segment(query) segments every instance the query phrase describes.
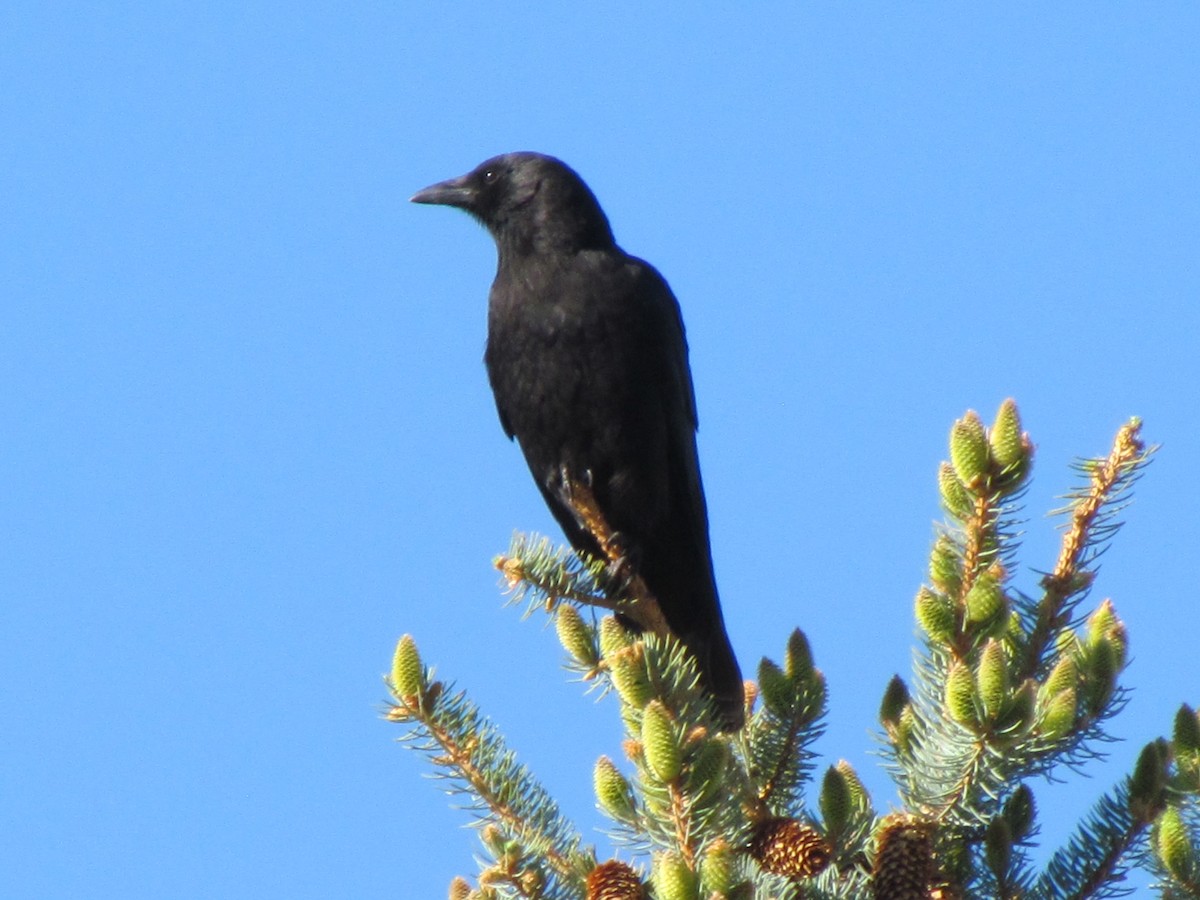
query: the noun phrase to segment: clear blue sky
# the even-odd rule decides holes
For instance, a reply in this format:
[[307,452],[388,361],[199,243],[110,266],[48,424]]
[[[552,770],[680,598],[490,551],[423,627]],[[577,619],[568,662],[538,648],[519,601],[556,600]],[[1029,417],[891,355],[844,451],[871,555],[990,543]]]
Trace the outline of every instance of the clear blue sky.
[[488,236],[460,213],[408,205],[411,192],[505,150],[536,149],[566,158],[599,194],[622,246],[663,270],[684,307],[701,419],[700,446],[727,625],[747,672],[802,625],[829,680],[833,714],[818,751],[862,768],[884,809],[893,798],[871,752],[877,702],[889,676],[910,670],[913,596],[923,577],[937,508],[934,477],[951,421],[971,406],[990,418],[1003,397],[1015,395],[1039,450],[1019,586],[1031,589],[1055,555],[1054,497],[1069,486],[1071,457],[1104,452],[1117,426],[1136,413],[1161,451],[1104,566],[1094,599],[1111,596],[1131,631],[1133,700],[1113,729],[1123,739],[1092,780],[1037,786],[1050,841],[1127,767],[1143,741],[1167,730],[1180,701],[1200,702],[1195,655],[1200,383],[1200,13],[1194,4],[1006,4],[1001,12],[954,4],[833,6],[650,4],[74,4],[11,2],[0,13],[0,539],[0,876],[10,897],[442,897],[451,875],[474,873],[475,837],[379,716],[393,641],[412,631],[427,660],[474,695],[582,827],[595,835],[589,771],[599,753],[619,754],[616,710],[565,681],[553,633],[503,607],[490,561],[516,528],[558,533],[496,417],[481,361],[494,252]]

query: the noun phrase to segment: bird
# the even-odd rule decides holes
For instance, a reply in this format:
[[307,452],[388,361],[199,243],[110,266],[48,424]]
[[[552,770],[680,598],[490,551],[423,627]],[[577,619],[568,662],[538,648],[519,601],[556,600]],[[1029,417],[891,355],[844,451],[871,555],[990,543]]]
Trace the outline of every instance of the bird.
[[[624,576],[609,582],[614,593],[634,582],[650,594],[669,630],[695,657],[703,686],[714,700],[720,730],[737,731],[744,723],[744,691],[741,673],[724,624],[712,562],[708,518],[696,447],[697,410],[680,305],[663,276],[650,264],[623,251],[616,243],[608,218],[586,182],[563,161],[541,153],[517,152],[491,157],[463,176],[436,183],[414,194],[411,202],[453,207],[466,211],[488,230],[497,247],[497,272],[489,294],[485,364],[503,431],[518,444],[547,505],[575,550],[609,563]],[[638,630],[645,620],[619,615],[623,623]]]

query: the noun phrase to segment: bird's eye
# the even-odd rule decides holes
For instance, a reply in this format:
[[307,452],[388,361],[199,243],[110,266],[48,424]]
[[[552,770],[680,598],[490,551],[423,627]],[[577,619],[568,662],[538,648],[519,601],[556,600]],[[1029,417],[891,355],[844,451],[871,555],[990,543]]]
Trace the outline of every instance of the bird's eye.
[[498,179],[498,170],[494,169],[489,169],[484,172],[483,177],[485,184],[492,184]]

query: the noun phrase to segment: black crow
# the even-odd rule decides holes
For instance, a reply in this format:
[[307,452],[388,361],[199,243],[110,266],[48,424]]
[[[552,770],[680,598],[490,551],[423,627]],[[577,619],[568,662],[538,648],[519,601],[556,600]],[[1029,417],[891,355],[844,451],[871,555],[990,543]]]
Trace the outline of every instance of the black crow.
[[570,167],[549,156],[526,152],[495,156],[464,176],[427,187],[412,197],[412,202],[459,207],[487,227],[498,247],[498,271],[490,291],[485,361],[503,429],[519,444],[547,504],[574,547],[625,572],[614,593],[640,581],[657,604],[668,627],[693,653],[726,729],[740,729],[744,718],[743,684],[724,625],[712,568],[706,507],[695,444],[697,417],[683,324],[677,300],[655,267],[620,250],[594,193]]

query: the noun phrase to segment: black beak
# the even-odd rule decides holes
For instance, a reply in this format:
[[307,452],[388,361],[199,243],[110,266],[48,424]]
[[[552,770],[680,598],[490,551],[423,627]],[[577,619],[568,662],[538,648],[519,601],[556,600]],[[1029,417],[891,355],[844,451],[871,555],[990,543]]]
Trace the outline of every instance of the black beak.
[[411,202],[425,204],[451,206],[469,210],[475,199],[475,190],[467,184],[467,175],[435,184],[420,190],[410,198]]

